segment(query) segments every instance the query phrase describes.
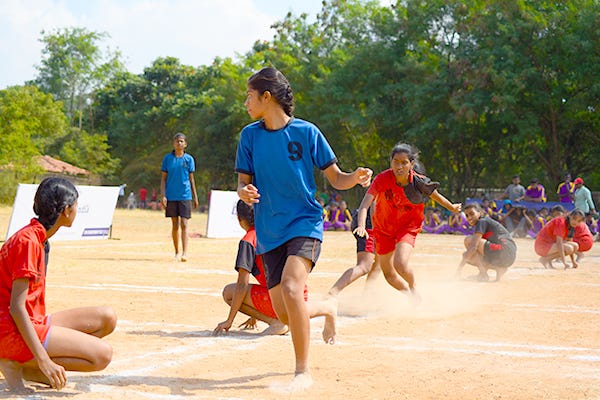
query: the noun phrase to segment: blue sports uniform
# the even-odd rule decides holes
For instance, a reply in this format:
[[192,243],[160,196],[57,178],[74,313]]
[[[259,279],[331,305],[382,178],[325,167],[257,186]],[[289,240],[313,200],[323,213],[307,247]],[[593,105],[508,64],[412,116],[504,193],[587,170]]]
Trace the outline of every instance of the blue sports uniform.
[[180,157],[176,157],[173,151],[164,156],[161,167],[161,171],[167,173],[166,181],[165,196],[169,201],[173,201],[192,200],[191,186],[189,177],[190,173],[195,172],[195,160],[190,154],[185,153]]
[[314,167],[324,170],[338,161],[324,136],[314,124],[297,118],[292,118],[285,127],[274,131],[267,130],[261,120],[245,127],[242,131],[237,151],[235,171],[253,176],[253,183],[258,189],[261,201],[255,205],[255,223],[258,241],[257,246],[257,254],[263,254],[297,237],[308,237],[323,240],[323,227],[322,208],[315,198],[316,188],[314,177]]

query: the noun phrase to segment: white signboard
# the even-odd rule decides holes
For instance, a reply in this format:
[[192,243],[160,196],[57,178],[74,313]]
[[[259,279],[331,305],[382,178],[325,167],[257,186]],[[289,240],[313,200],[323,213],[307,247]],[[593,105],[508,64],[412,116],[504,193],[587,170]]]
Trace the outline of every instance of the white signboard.
[[246,232],[241,228],[237,219],[237,215],[236,206],[239,199],[237,192],[231,191],[227,191],[211,190],[207,226],[207,238],[241,238]]
[[[78,202],[77,215],[71,227],[61,227],[51,240],[78,240],[105,239],[109,237],[114,211],[118,200],[119,187],[105,186],[76,186],[79,195]],[[13,207],[6,239],[30,222],[31,218],[35,217],[33,210],[33,201],[38,185],[34,184],[19,184]]]

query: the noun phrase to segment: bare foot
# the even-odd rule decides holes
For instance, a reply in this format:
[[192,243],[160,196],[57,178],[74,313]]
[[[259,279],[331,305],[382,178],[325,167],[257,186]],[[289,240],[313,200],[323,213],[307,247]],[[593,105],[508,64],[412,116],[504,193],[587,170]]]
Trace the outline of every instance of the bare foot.
[[23,378],[23,369],[21,365],[15,361],[6,359],[0,359],[0,370],[4,376],[8,386],[9,390],[15,393],[22,394],[29,394],[34,393],[34,390],[25,386]]
[[289,330],[288,326],[280,321],[277,320],[277,321],[270,324],[266,329],[261,332],[261,335],[282,335],[286,334]]
[[505,273],[507,272],[507,268],[496,268],[496,282],[500,281],[500,280]]
[[329,309],[327,314],[325,316],[325,322],[322,334],[323,339],[326,343],[331,345],[335,344],[336,328],[336,322],[338,307],[338,301],[336,297],[330,296],[325,301]]
[[417,292],[415,288],[412,288],[408,294],[410,302],[413,307],[416,307],[420,305],[422,301],[422,299],[421,295]]
[[301,392],[306,390],[312,386],[313,382],[312,378],[309,372],[305,372],[301,373],[297,373],[294,378],[290,383],[284,383],[280,382],[274,383],[270,385],[270,390],[281,394],[285,394],[296,393]]
[[307,389],[312,386],[313,382],[312,378],[309,372],[302,373],[296,374],[294,378],[290,384],[290,392],[295,393],[293,392],[298,392],[303,391]]
[[539,260],[541,262],[545,269],[554,269],[554,267],[552,263],[552,260],[545,257],[540,257]]

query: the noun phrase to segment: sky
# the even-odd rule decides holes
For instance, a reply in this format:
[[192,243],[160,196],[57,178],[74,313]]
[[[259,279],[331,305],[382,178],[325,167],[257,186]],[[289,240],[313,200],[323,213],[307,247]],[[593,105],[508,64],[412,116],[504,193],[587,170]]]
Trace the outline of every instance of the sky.
[[248,52],[256,40],[272,40],[274,32],[270,27],[274,22],[282,20],[290,10],[295,16],[305,12],[313,19],[322,8],[322,0],[0,0],[0,90],[12,85],[23,85],[26,81],[34,79],[38,73],[35,66],[40,64],[42,57],[41,31],[52,32],[58,29],[78,27],[99,33],[104,32],[111,36],[97,43],[102,50],[120,51],[126,67],[132,73],[139,74],[157,58],[169,56],[178,58],[182,64],[196,67],[211,64],[215,57],[231,57]]

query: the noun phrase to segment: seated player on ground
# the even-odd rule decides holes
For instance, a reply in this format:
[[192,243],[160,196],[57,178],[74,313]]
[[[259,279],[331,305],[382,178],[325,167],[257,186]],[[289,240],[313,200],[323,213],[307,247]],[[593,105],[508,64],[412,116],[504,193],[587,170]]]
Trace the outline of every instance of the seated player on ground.
[[458,278],[463,268],[466,263],[476,266],[479,270],[478,280],[485,281],[489,280],[488,270],[492,269],[496,271],[496,281],[500,280],[507,270],[514,262],[516,258],[516,245],[509,233],[500,223],[486,216],[483,216],[481,207],[476,203],[470,203],[465,206],[464,211],[469,224],[474,227],[474,233],[466,237],[464,243],[466,250],[463,254],[462,259],[456,272]]
[[558,216],[549,221],[538,234],[535,240],[534,248],[536,253],[540,256],[539,260],[545,268],[554,268],[552,260],[559,258],[562,262],[565,269],[570,267],[566,261],[565,256],[570,256],[573,268],[577,268],[578,265],[575,259],[575,255],[579,248],[578,243],[567,239],[573,237],[575,228],[584,220],[584,214],[580,209],[575,209],[565,216]]
[[[267,287],[265,273],[261,258],[256,255],[256,234],[254,224],[254,213],[252,207],[240,200],[237,203],[237,215],[239,224],[246,232],[239,244],[235,267],[238,273],[237,282],[226,285],[223,290],[223,297],[226,303],[230,305],[228,317],[225,321],[219,323],[213,332],[214,336],[230,330],[238,311],[252,317],[240,326],[246,328],[255,328],[257,319],[270,325],[262,333],[266,335],[271,334],[276,335],[288,333],[288,326],[279,321],[273,308]],[[251,273],[259,284],[249,284]],[[305,287],[305,301],[307,297],[307,291]]]

